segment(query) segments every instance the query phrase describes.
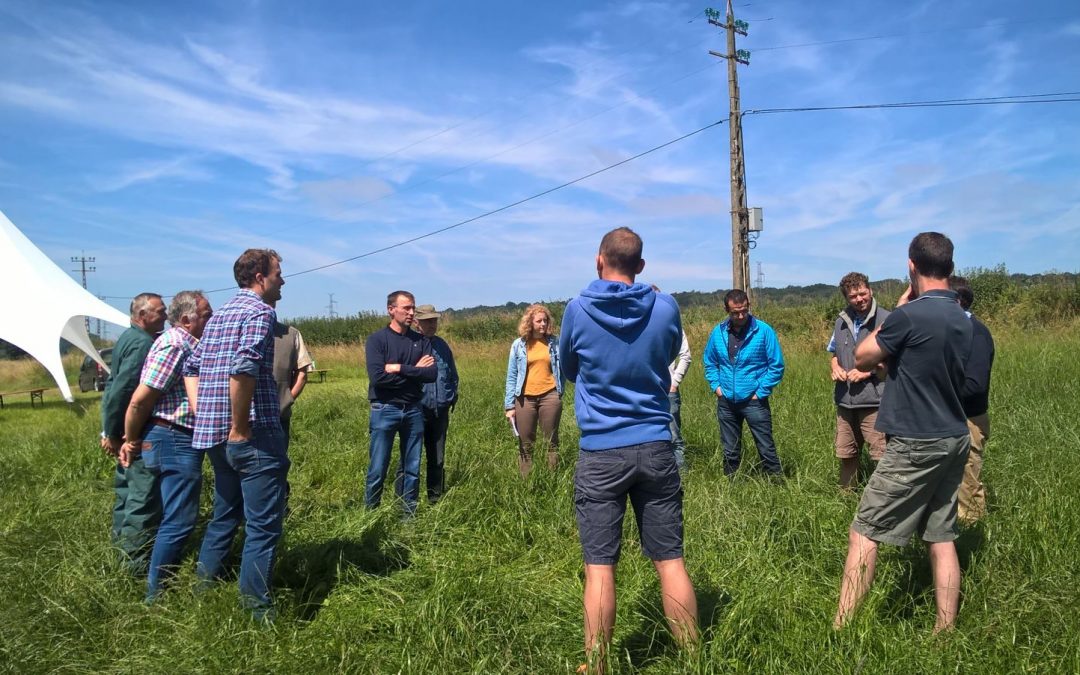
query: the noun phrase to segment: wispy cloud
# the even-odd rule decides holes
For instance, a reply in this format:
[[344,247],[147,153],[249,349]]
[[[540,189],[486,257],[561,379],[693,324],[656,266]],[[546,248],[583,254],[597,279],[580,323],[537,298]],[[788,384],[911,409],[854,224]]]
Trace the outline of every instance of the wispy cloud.
[[121,167],[116,174],[101,176],[93,176],[88,179],[93,188],[102,192],[113,192],[136,185],[166,179],[176,179],[190,181],[205,181],[213,178],[213,172],[197,164],[197,160],[189,156],[182,156],[162,161],[136,162]]
[[[248,245],[272,246],[286,255],[286,274],[372,251],[462,221],[594,171],[727,116],[726,63],[707,54],[722,38],[693,5],[643,1],[575,12],[544,6],[508,9],[484,24],[483,36],[465,15],[433,17],[392,5],[359,21],[313,7],[300,28],[273,3],[209,7],[198,15],[147,4],[135,15],[101,6],[10,1],[0,6],[0,109],[6,121],[0,199],[33,216],[25,220],[57,253],[84,234],[98,243],[129,233],[132,241],[99,253],[124,267],[100,266],[99,278],[114,291],[128,278],[134,292],[147,284],[225,286],[234,256]],[[1062,106],[747,115],[744,121],[750,203],[765,208],[766,228],[751,258],[764,263],[770,284],[827,280],[865,251],[875,252],[867,273],[895,275],[912,231],[933,226],[954,233],[966,256],[1038,267],[1076,251],[1078,185],[1070,179],[1080,155],[1073,117]],[[438,303],[460,305],[571,295],[592,276],[591,259],[604,230],[629,224],[645,236],[650,278],[669,290],[729,284],[727,128],[719,127],[526,204],[383,254],[289,280],[283,309],[324,307],[328,288],[357,307],[371,307],[407,273],[413,288]],[[965,95],[1067,90],[1075,62],[1076,21],[1048,31],[1039,62],[1025,57],[1026,35],[995,27],[947,34],[920,27],[995,20],[1016,14],[1004,0],[989,0],[961,11],[933,0],[898,6],[850,2],[818,6],[780,0],[766,12],[746,11],[752,34],[739,45],[751,49],[912,30],[908,36],[753,52],[751,67],[739,69],[744,108],[880,102]],[[167,231],[176,272],[148,268],[139,253],[157,245]]]
[[11,82],[0,82],[0,99],[6,100],[10,104],[56,114],[74,114],[77,110],[77,106],[75,101],[42,88],[29,86]]

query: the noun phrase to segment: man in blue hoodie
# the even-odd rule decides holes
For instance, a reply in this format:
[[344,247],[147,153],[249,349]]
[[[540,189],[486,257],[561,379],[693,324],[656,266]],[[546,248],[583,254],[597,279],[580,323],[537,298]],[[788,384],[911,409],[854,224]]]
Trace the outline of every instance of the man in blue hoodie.
[[742,289],[733,289],[725,295],[724,304],[729,317],[713,329],[703,356],[705,378],[717,398],[717,415],[723,448],[725,475],[732,476],[741,464],[741,442],[742,424],[745,419],[754,439],[764,473],[774,476],[782,476],[782,469],[773,438],[769,395],[782,378],[785,366],[777,336],[771,326],[751,315],[749,299]]
[[674,299],[634,280],[644,267],[641,237],[625,226],[606,233],[595,261],[599,277],[566,306],[559,343],[562,373],[575,384],[575,413],[581,436],[575,480],[575,507],[585,564],[584,613],[586,656],[590,670],[601,670],[615,622],[615,568],[620,557],[622,523],[628,496],[634,509],[644,554],[652,559],[659,575],[665,615],[678,642],[690,645],[698,638],[696,597],[683,560],[682,488],[672,445],[668,393],[670,386],[669,364],[677,357],[681,344],[681,317]]

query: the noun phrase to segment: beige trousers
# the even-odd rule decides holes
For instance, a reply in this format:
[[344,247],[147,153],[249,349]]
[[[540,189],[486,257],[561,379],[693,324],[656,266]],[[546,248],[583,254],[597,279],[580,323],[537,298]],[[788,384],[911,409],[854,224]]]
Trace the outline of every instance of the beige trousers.
[[519,396],[515,401],[515,411],[516,423],[519,435],[519,471],[523,477],[531,471],[533,461],[532,450],[536,440],[537,425],[543,433],[543,444],[547,449],[547,461],[549,468],[554,469],[558,463],[558,432],[562,409],[561,399],[555,388],[539,396]]
[[990,435],[990,425],[988,415],[982,414],[967,420],[971,442],[969,454],[962,483],[958,491],[958,519],[965,524],[972,524],[986,514],[986,496],[985,487],[980,480],[984,447]]

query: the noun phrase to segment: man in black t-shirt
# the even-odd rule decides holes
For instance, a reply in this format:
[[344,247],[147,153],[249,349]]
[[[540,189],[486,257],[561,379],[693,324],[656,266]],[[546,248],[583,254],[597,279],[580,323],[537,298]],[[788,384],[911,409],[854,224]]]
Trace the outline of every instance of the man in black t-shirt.
[[972,525],[986,513],[986,494],[985,487],[980,478],[984,447],[990,436],[990,426],[988,412],[990,382],[995,350],[992,336],[988,328],[969,311],[975,295],[964,277],[954,276],[950,278],[950,288],[957,293],[960,305],[972,322],[973,335],[971,351],[965,366],[965,381],[961,396],[971,438],[971,443],[963,481],[958,492],[958,519],[962,524]]
[[937,608],[936,632],[953,627],[959,602],[960,569],[954,542],[957,536],[957,490],[963,477],[970,439],[961,397],[964,380],[964,367],[972,343],[972,327],[947,282],[953,270],[953,245],[945,235],[927,231],[916,236],[909,245],[908,264],[911,287],[890,316],[856,348],[856,367],[866,372],[888,358],[889,369],[876,427],[888,437],[885,454],[868,482],[849,532],[849,546],[834,627],[841,628],[850,618],[872,584],[879,542],[905,546],[914,532],[929,544]]

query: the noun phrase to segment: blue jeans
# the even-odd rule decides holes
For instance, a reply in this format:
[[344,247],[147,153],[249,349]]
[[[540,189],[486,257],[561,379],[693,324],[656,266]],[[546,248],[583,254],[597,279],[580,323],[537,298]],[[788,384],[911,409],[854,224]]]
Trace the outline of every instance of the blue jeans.
[[[423,408],[424,423],[423,436],[423,442],[426,465],[425,471],[427,496],[429,503],[434,504],[441,498],[445,490],[445,447],[450,415],[449,407],[444,407],[439,409]],[[404,473],[399,466],[395,480],[395,488],[398,495],[403,493],[403,485]]]
[[387,475],[395,436],[400,435],[400,467],[401,479],[397,486],[398,497],[403,498],[407,514],[414,512],[418,502],[420,461],[423,439],[424,420],[420,404],[399,405],[372,401],[371,405],[370,424],[370,459],[365,484],[364,504],[369,508],[377,508],[380,503],[385,479]]
[[729,476],[736,472],[740,466],[742,447],[741,441],[742,423],[745,420],[756,445],[764,473],[772,475],[782,475],[782,469],[773,438],[772,429],[771,410],[768,398],[762,399],[751,399],[735,404],[723,396],[717,400],[717,416],[720,429],[724,455],[724,473]]
[[192,435],[164,427],[152,426],[144,438],[142,455],[146,468],[158,477],[163,513],[151,555],[148,579],[147,599],[151,600],[160,592],[162,584],[174,574],[180,562],[187,539],[195,528],[198,515],[202,480],[202,464],[205,451],[191,447]]
[[670,414],[672,415],[672,420],[670,424],[670,428],[674,453],[676,464],[679,470],[685,469],[685,442],[681,433],[681,398],[678,390],[668,393]]
[[239,588],[243,604],[259,619],[273,616],[270,589],[271,576],[276,550],[282,533],[286,496],[287,474],[290,466],[283,435],[277,428],[256,427],[249,441],[220,443],[207,451],[214,470],[214,508],[212,518],[207,527],[198,560],[198,575],[205,580],[222,577],[234,536],[242,521],[246,521],[244,542],[239,577]]

